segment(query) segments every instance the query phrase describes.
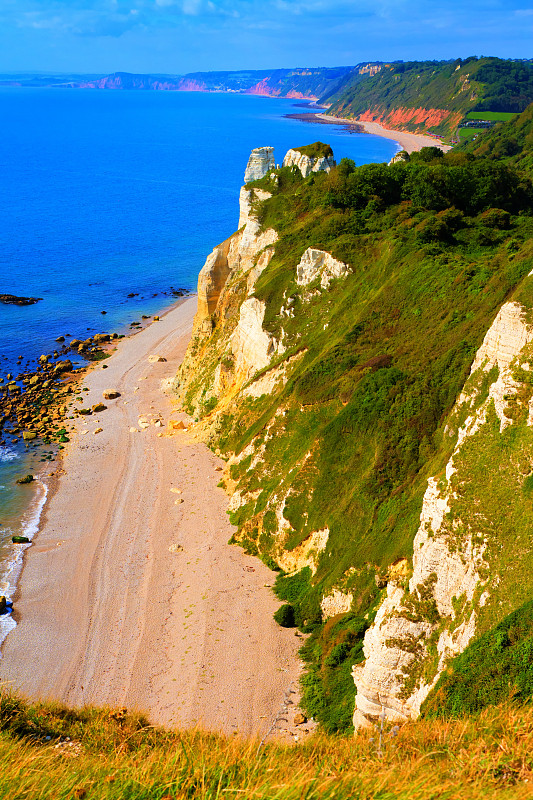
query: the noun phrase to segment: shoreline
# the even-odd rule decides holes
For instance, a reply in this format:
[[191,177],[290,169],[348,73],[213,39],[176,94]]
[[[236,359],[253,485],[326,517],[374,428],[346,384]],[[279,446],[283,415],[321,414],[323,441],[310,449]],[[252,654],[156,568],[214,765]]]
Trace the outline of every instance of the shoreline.
[[452,146],[444,144],[440,138],[422,134],[418,134],[397,130],[387,129],[377,122],[364,121],[359,119],[341,118],[326,114],[316,113],[315,117],[322,120],[327,124],[339,124],[344,125],[353,129],[357,126],[363,128],[365,132],[374,135],[395,141],[398,144],[399,150],[404,150],[409,153],[416,152],[427,146],[436,146],[446,152],[452,149]]
[[[227,496],[217,486],[222,461],[185,431],[171,429],[170,420],[184,419],[160,390],[163,383],[174,376],[190,339],[196,295],[182,300],[146,327],[119,341],[104,371],[96,361],[82,379],[87,388],[86,404],[101,402],[103,389],[117,389],[122,395],[116,400],[106,401],[107,411],[74,420],[72,438],[48,487],[49,494],[33,544],[28,549],[14,596],[16,628],[5,639],[0,660],[0,681],[36,699],[53,699],[78,707],[88,704],[122,706],[145,711],[153,722],[169,727],[203,725],[209,730],[254,735],[267,731],[283,693],[300,667],[297,652],[300,642],[293,632],[279,627],[271,616],[279,604],[270,588],[275,575],[263,564],[227,542],[234,530],[226,518]],[[148,363],[148,354],[161,354],[167,361]]]

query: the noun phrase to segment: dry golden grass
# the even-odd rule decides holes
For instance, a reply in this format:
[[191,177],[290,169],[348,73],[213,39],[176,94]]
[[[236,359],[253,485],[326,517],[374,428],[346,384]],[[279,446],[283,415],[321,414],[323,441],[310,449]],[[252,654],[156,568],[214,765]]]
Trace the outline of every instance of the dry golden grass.
[[56,706],[28,705],[0,695],[0,797],[12,799],[131,798],[137,800],[162,800],[255,798],[273,800],[344,798],[391,800],[467,800],[525,798],[533,797],[533,710],[507,706],[486,710],[479,717],[460,721],[420,721],[404,725],[398,732],[385,730],[380,750],[379,732],[363,732],[354,737],[328,737],[319,735],[296,747],[268,744],[258,754],[258,742],[218,736],[199,731],[171,732],[154,729],[137,716],[102,709],[73,712]]

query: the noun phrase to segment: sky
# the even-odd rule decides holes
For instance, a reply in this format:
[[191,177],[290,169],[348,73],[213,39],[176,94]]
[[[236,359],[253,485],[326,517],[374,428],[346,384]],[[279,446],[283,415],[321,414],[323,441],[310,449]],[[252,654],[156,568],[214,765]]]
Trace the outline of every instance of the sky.
[[523,58],[533,58],[533,0],[336,0],[0,0],[0,72],[40,71],[49,72],[106,73],[118,71],[178,74],[210,70],[269,69],[278,67],[351,65],[364,61],[383,60],[442,59],[482,55]]

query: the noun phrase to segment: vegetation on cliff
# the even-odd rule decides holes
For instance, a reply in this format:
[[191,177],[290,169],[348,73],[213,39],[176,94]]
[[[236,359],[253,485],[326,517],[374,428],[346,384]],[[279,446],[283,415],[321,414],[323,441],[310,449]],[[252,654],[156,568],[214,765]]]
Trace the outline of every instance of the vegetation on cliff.
[[[231,459],[229,480],[239,499],[231,515],[239,529],[236,540],[271,564],[291,554],[301,570],[296,591],[279,588],[280,597],[292,605],[296,624],[313,635],[305,656],[310,666],[303,700],[330,731],[349,727],[348,705],[353,705],[354,688],[350,673],[365,629],[382,598],[388,575],[397,563],[410,558],[427,479],[445,466],[455,445],[455,438],[443,435],[448,416],[464,384],[477,349],[502,303],[515,295],[528,307],[533,259],[532,185],[527,175],[510,165],[468,154],[426,148],[405,163],[357,166],[345,159],[330,173],[303,177],[287,167],[255,184],[273,195],[256,207],[263,229],[274,228],[279,236],[274,256],[258,279],[253,295],[265,305],[264,330],[285,349],[263,373],[287,366],[286,377],[270,393],[232,398],[231,407],[216,395],[205,359],[201,381],[188,384],[189,412],[204,417],[213,444]],[[349,266],[349,274],[324,288],[318,279],[303,287],[296,279],[296,266],[308,247],[323,249]],[[226,328],[246,294],[217,320],[205,350],[228,362]],[[485,615],[485,630],[519,605],[504,579]],[[354,614],[326,621],[324,599],[339,591]],[[317,532],[327,531],[327,544],[311,557],[298,555]],[[509,536],[523,510],[517,506],[502,530]],[[489,456],[497,470],[496,439]],[[522,588],[529,586],[526,560]],[[498,517],[496,494],[489,505]],[[528,430],[518,447],[526,447]],[[478,453],[479,470],[486,453]]]
[[472,58],[449,61],[401,62],[385,65],[377,75],[347,77],[339,90],[327,98],[331,106],[330,113],[339,116],[374,118],[389,127],[399,127],[410,130],[429,130],[440,135],[451,135],[467,112],[476,110],[521,113],[533,100],[533,65],[529,62],[520,62],[495,58]]
[[513,699],[521,703],[530,701],[533,696],[533,602],[531,600],[508,616],[492,629],[471,643],[464,652],[458,655],[439,679],[434,689],[422,707],[422,714],[427,717],[459,717],[472,714],[488,706]]
[[98,709],[68,710],[56,704],[28,703],[3,691],[0,695],[0,796],[4,798],[77,800],[123,800],[213,800],[217,798],[279,800],[342,800],[349,798],[392,800],[427,800],[458,797],[458,786],[463,800],[481,800],[492,795],[505,800],[529,797],[533,773],[533,712],[506,706],[489,710],[467,722],[423,720],[396,730],[386,726],[382,736],[373,731],[359,733],[357,738],[316,736],[295,746],[247,741],[196,731],[165,731],[151,726],[142,717],[123,710]]

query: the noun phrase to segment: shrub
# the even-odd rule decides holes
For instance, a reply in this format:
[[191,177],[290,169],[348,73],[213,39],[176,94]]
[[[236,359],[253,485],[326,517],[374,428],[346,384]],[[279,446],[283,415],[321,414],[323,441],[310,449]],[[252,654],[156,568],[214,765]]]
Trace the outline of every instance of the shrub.
[[289,604],[283,604],[274,614],[274,618],[277,623],[282,627],[289,628],[293,628],[296,624],[295,619],[295,615],[293,606]]

